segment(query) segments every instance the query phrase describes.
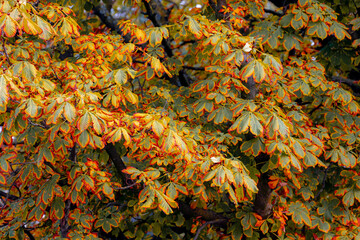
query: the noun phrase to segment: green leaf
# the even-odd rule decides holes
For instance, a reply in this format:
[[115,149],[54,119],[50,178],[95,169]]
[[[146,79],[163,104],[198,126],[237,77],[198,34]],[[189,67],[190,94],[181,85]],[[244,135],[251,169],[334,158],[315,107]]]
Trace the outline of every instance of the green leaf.
[[64,116],[69,123],[72,123],[74,120],[76,116],[76,111],[75,107],[70,103],[66,102],[64,104]]
[[329,27],[323,21],[319,21],[317,22],[309,22],[308,27],[307,34],[311,36],[317,34],[315,35],[322,39],[326,38],[327,34],[328,31],[329,33]]
[[345,206],[353,206],[355,201],[354,202],[355,198],[354,191],[355,190],[351,189],[343,196],[343,199],[342,199]]
[[30,117],[34,118],[38,115],[39,111],[38,113],[38,107],[34,100],[31,97],[27,102],[27,106],[25,110],[25,113],[29,115]]
[[346,36],[348,39],[352,39],[351,38],[350,34],[346,31],[346,27],[343,24],[336,21],[333,21],[333,22],[330,28],[330,34],[334,34],[335,36],[338,40],[343,40]]
[[78,121],[77,125],[78,129],[82,132],[84,131],[90,126],[91,122],[91,117],[89,113],[87,112],[85,112],[85,113]]
[[262,135],[263,131],[263,127],[258,118],[254,113],[247,111],[243,111],[241,116],[239,117],[229,129],[229,131],[232,131],[236,129],[237,133],[242,133],[247,132],[250,128],[250,132],[254,134],[256,136]]
[[78,144],[79,142],[80,147],[84,148],[89,144],[90,140],[90,136],[88,131],[83,131],[80,135],[78,139]]
[[258,189],[256,183],[251,177],[246,174],[242,177],[244,177],[244,183],[247,189],[249,189],[251,192],[256,193],[258,192]]
[[261,137],[257,137],[257,138],[252,139],[243,143],[240,148],[240,149],[242,152],[251,154],[254,156],[258,156],[261,152],[265,152],[266,148],[262,138]]
[[61,219],[63,218],[65,214],[64,211],[65,207],[65,203],[63,199],[59,197],[55,197],[51,207],[51,215],[57,219]]
[[0,158],[0,169],[4,172],[8,172],[10,168],[10,166],[8,160],[13,159],[15,157],[14,154],[3,154]]
[[293,216],[292,217],[292,220],[297,224],[299,224],[303,223],[310,227],[312,226],[312,222],[310,216],[309,210],[306,208],[304,204],[298,201],[294,203],[290,203],[288,211],[289,211],[289,215]]
[[126,83],[127,81],[127,74],[125,70],[123,69],[119,69],[115,71],[114,76],[115,83],[120,86]]

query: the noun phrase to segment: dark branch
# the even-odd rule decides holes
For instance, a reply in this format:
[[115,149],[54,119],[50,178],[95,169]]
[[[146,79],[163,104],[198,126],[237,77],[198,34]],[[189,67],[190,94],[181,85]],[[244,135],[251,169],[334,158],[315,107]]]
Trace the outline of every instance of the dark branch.
[[6,57],[6,59],[9,65],[13,65],[12,64],[10,60],[9,56],[6,49],[5,42],[7,40],[4,39],[2,44],[4,53]]
[[219,222],[216,222],[221,226],[225,226],[227,221],[229,220],[227,217],[219,213],[213,212],[215,211],[205,209],[197,208],[192,208],[187,204],[181,201],[178,202],[180,212],[184,214],[185,216],[194,218],[199,217],[204,220],[206,221],[210,221],[219,220]]
[[133,187],[139,183],[137,182],[135,182],[131,184],[124,187],[119,187],[113,189],[117,190],[125,190],[130,188]]
[[[64,216],[60,221],[60,230],[61,236],[62,238],[66,238],[69,231],[71,227],[70,226],[68,220],[71,206],[71,202],[68,198],[65,202]],[[73,144],[75,145],[71,148],[69,158],[72,162],[76,162],[76,147],[77,147],[76,143]]]
[[265,14],[266,13],[269,13],[280,17],[284,15],[284,13],[279,12],[269,9],[264,9]]
[[[146,14],[155,27],[161,27],[161,23],[156,19],[156,15],[151,7],[150,3],[145,0],[142,0],[146,10]],[[173,81],[172,82],[178,85],[179,85],[178,82],[179,80],[180,84],[180,86],[184,86],[186,87],[190,85],[191,80],[190,78],[184,70],[180,70],[179,73],[179,75],[178,81]],[[174,56],[173,50],[170,45],[169,41],[167,39],[163,39],[162,41],[162,45],[168,57],[170,57],[170,58]]]
[[266,173],[262,173],[259,180],[257,185],[258,189],[258,193],[256,195],[253,208],[255,212],[259,214],[263,219],[265,219],[270,216],[272,212],[273,206],[271,202],[271,196],[272,190],[269,186],[268,184],[269,180],[269,174],[268,172]]
[[325,185],[328,171],[332,165],[332,163],[331,161],[329,165],[325,170],[324,175],[322,180],[322,184],[321,188],[314,198],[315,199],[317,199],[325,188],[326,184]]
[[216,18],[219,20],[226,20],[227,16],[224,12],[221,11],[227,4],[226,0],[217,0],[217,1],[216,5],[215,2],[213,0],[209,0],[209,4],[215,13]]
[[24,229],[24,233],[28,236],[30,240],[35,240],[35,238],[28,229]]
[[17,200],[21,198],[19,197],[14,195],[8,194],[10,193],[6,193],[0,190],[0,196],[5,197],[10,200]]
[[203,67],[198,67],[188,66],[184,65],[183,68],[193,70],[205,71],[205,68]]
[[156,16],[157,14],[153,12],[150,5],[148,1],[144,0],[142,0],[142,1],[144,5],[146,10],[146,14],[151,21],[155,27],[159,27],[162,25],[157,21]]
[[65,201],[64,217],[60,220],[60,229],[61,237],[63,238],[67,238],[67,235],[70,229],[69,223],[68,222],[68,218],[69,216],[71,203],[69,199]]
[[130,183],[126,182],[130,179],[130,177],[122,171],[127,168],[126,166],[114,145],[112,143],[108,143],[107,145],[106,143],[105,149],[113,163],[121,178],[123,182],[123,185],[127,185]]
[[201,226],[198,229],[194,238],[193,239],[193,240],[197,240],[201,232],[207,225],[212,224],[221,223],[225,220],[223,219],[215,219],[217,220],[209,221],[205,223]]
[[343,83],[350,87],[352,89],[355,96],[360,96],[360,85],[356,83],[357,81],[358,80],[354,80],[341,77],[337,76],[334,76],[330,78],[330,80],[336,82]]
[[132,38],[128,35],[125,35],[122,30],[118,27],[117,22],[111,15],[104,4],[99,4],[99,5],[93,8],[94,14],[98,16],[100,18],[101,22],[105,24],[105,26],[116,32],[123,37],[125,42],[127,43],[130,42],[130,38]]

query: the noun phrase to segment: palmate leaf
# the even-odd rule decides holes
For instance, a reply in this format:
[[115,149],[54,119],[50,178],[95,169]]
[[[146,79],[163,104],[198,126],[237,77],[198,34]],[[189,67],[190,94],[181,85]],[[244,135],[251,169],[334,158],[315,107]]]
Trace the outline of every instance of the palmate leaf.
[[267,122],[269,123],[266,128],[267,133],[271,139],[275,137],[275,134],[279,134],[282,138],[284,138],[288,137],[290,133],[290,129],[289,128],[283,120],[278,116],[274,114],[273,114],[268,117]]
[[76,114],[76,110],[74,106],[72,106],[74,105],[68,102],[65,102],[64,105],[64,110],[63,112],[64,116],[69,123],[71,123],[75,120]]
[[233,115],[231,110],[229,108],[225,107],[220,107],[222,108],[217,109],[211,113],[208,117],[208,121],[210,121],[214,120],[214,123],[217,124],[223,123],[223,122],[232,120]]
[[315,35],[322,39],[326,38],[327,35],[329,31],[329,26],[324,23],[326,22],[320,21],[316,22],[310,22],[308,26],[307,33],[307,34],[311,36],[311,35]]
[[264,142],[264,139],[260,137],[259,137],[252,139],[243,143],[240,148],[241,151],[248,154],[248,155],[252,154],[254,156],[258,156],[261,152],[265,152],[266,150]]
[[42,31],[40,35],[39,36],[41,39],[48,40],[55,35],[57,34],[51,25],[51,24],[46,21],[42,18],[38,16],[36,16],[36,23],[38,26]]
[[157,190],[154,190],[159,204],[159,208],[166,214],[170,214],[173,213],[172,207],[173,208],[177,208],[178,206],[178,204],[174,200],[167,196],[162,192]]
[[312,226],[312,222],[310,216],[309,210],[306,208],[304,204],[298,201],[297,202],[291,203],[290,203],[288,211],[289,211],[289,215],[293,216],[292,217],[292,219],[296,224],[300,224],[303,223],[310,227]]
[[249,190],[254,193],[257,193],[258,191],[258,189],[256,183],[249,175],[246,174],[243,176],[244,180],[244,184],[247,190]]
[[294,48],[298,50],[302,49],[301,48],[301,42],[302,42],[298,35],[291,34],[285,34],[283,40],[283,45],[286,50],[289,51]]
[[346,31],[347,28],[342,24],[338,22],[334,21],[330,27],[330,34],[334,34],[335,36],[338,40],[343,40],[346,36],[346,38],[351,39],[351,38],[350,34]]
[[77,128],[82,132],[84,131],[90,126],[91,122],[91,118],[90,113],[86,111],[79,119],[77,123]]
[[314,216],[311,217],[313,226],[314,227],[318,226],[319,230],[325,233],[329,232],[331,228],[330,224],[325,220],[322,220],[321,218]]
[[118,222],[113,218],[103,218],[98,220],[97,220],[94,225],[95,228],[100,228],[100,227],[107,233],[109,233],[112,229],[117,227],[118,226]]
[[12,18],[8,15],[7,14],[3,14],[0,19],[0,28],[6,37],[10,37],[8,38],[14,37],[17,31],[17,29],[20,29],[20,27],[18,23]]
[[88,131],[86,131],[88,130],[84,131],[79,135],[78,140],[78,144],[83,148],[85,148],[90,142],[90,135]]
[[350,92],[340,87],[339,87],[330,91],[330,92],[327,94],[331,96],[333,100],[338,101],[339,99],[342,104],[343,105],[349,104],[352,100],[352,96]]
[[279,160],[280,165],[284,168],[289,168],[289,164],[290,164],[295,167],[295,168],[301,172],[302,170],[302,166],[299,160],[295,155],[291,154],[284,154],[284,153],[280,155]]
[[35,118],[39,113],[39,108],[35,101],[31,98],[28,100],[27,101],[27,107],[25,109],[25,113],[29,115],[30,117]]
[[38,72],[35,66],[29,62],[27,61],[20,61],[12,65],[14,77],[15,76],[20,76],[25,80],[29,81],[33,81],[37,76]]
[[64,211],[65,207],[65,203],[63,199],[59,197],[55,197],[53,202],[52,203],[51,209],[50,211],[50,215],[57,219],[61,219],[63,218],[65,214]]
[[51,179],[44,184],[37,198],[36,205],[38,205],[42,203],[46,205],[48,205],[53,199],[55,191],[54,191],[56,183],[57,183],[60,178],[60,175],[56,174],[52,176]]
[[229,129],[229,131],[231,131],[236,130],[238,134],[246,132],[250,129],[250,132],[254,134],[255,136],[259,136],[262,135],[263,131],[263,127],[258,118],[254,113],[247,111],[243,111],[241,116],[237,118],[237,119],[234,123]]
[[193,18],[189,16],[186,16],[188,20],[187,19],[189,31],[194,34],[196,38],[201,38],[203,34],[202,29],[202,28],[197,21]]
[[37,35],[41,34],[43,30],[34,22],[30,19],[25,16],[23,16],[22,21],[21,19],[20,25],[23,31],[27,33],[28,34],[33,35]]
[[283,68],[283,67],[279,58],[273,56],[269,54],[266,54],[264,60],[263,59],[264,64],[271,66],[275,71],[278,74],[282,74]]
[[162,32],[161,32],[159,28],[154,28],[149,31],[151,32],[147,34],[150,36],[149,39],[150,41],[149,42],[150,46],[154,47],[154,46],[158,45],[162,42],[163,38]]
[[263,81],[267,75],[267,67],[264,63],[263,61],[254,59],[250,62],[241,70],[240,75],[242,78],[243,79],[247,79],[252,76],[254,77],[255,82],[259,83]]

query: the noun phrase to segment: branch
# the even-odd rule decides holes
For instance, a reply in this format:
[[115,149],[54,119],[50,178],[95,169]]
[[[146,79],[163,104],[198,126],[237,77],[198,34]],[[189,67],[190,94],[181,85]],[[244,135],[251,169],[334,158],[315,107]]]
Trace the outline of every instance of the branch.
[[[146,10],[146,14],[155,27],[161,27],[161,23],[156,19],[156,15],[153,11],[151,7],[150,3],[145,0],[142,0]],[[180,70],[179,73],[179,78],[180,86],[186,86],[186,87],[190,85],[191,80],[184,70]],[[163,38],[162,43],[161,43],[166,53],[170,58],[174,56],[173,49],[172,49],[168,40],[164,39]],[[177,81],[174,82],[177,83]]]
[[214,1],[212,0],[208,0],[209,4],[215,13],[217,13],[218,12],[217,7]]
[[123,170],[127,168],[121,157],[117,151],[115,147],[112,143],[108,143],[107,145],[106,143],[105,149],[113,163],[120,176],[122,180],[124,185],[126,185],[131,184],[127,182],[130,178],[127,174],[122,171]]
[[284,13],[279,12],[269,9],[264,9],[265,14],[266,13],[269,13],[280,17],[284,15]]
[[209,4],[215,13],[217,19],[220,20],[224,20],[227,18],[227,14],[226,16],[223,12],[220,11],[224,8],[223,7],[227,5],[227,4],[226,0],[217,0],[217,5],[213,0],[209,0]]
[[10,194],[2,191],[0,189],[0,196],[5,197],[10,200],[16,200],[20,199],[20,197],[13,195]]
[[269,180],[269,174],[267,171],[266,173],[262,173],[259,180],[257,185],[258,189],[258,193],[256,195],[253,208],[255,212],[259,214],[262,218],[263,219],[265,219],[271,215],[273,207],[273,205],[271,202],[271,196],[272,190],[269,186],[268,184]]
[[203,67],[196,67],[184,65],[183,68],[193,70],[205,71],[205,68]]
[[193,240],[197,240],[201,232],[207,225],[211,224],[220,223],[224,221],[224,219],[215,219],[217,220],[209,221],[205,223],[201,226],[198,229],[194,238],[193,239]]
[[93,8],[94,14],[98,16],[100,18],[101,22],[105,24],[105,26],[116,32],[123,37],[125,42],[128,43],[129,43],[131,38],[129,35],[125,35],[122,30],[117,26],[117,22],[111,15],[106,8],[107,7],[103,4],[99,4],[99,5]]
[[35,240],[35,238],[28,229],[24,229],[24,233],[28,236],[30,240]]
[[77,146],[76,142],[75,142],[73,147],[71,148],[69,158],[72,162],[76,162],[76,146]]
[[216,222],[222,226],[225,226],[226,223],[229,219],[225,216],[219,213],[217,213],[211,210],[198,208],[193,209],[187,204],[181,201],[178,202],[179,206],[179,209],[181,213],[188,217],[194,217],[192,218],[200,217],[204,220],[207,221],[211,221],[218,220],[220,221]]
[[338,76],[334,76],[330,78],[328,78],[332,81],[346,84],[347,85],[353,90],[355,96],[360,96],[360,85],[356,83],[358,80],[349,79]]
[[[64,216],[63,217],[60,221],[60,230],[61,236],[62,238],[66,238],[69,231],[71,227],[70,226],[68,220],[71,206],[71,202],[68,198],[65,202]],[[76,143],[73,144],[75,145],[71,148],[69,158],[72,162],[76,162]]]
[[119,187],[113,188],[116,190],[125,190],[130,188],[133,187],[139,183],[137,182],[135,182],[131,184],[124,187]]
[[67,238],[67,235],[70,229],[70,227],[68,223],[68,218],[69,216],[71,203],[69,199],[68,198],[65,202],[64,216],[60,221],[60,229],[61,237],[63,238]]
[[4,53],[6,57],[7,61],[11,67],[12,63],[11,62],[8,54],[5,46],[5,41],[6,41],[4,38],[2,45]]
[[157,21],[156,16],[158,14],[153,13],[153,12],[150,5],[148,1],[144,0],[142,0],[142,1],[144,5],[146,10],[146,15],[147,13],[148,17],[151,21],[155,27],[159,27],[162,25]]

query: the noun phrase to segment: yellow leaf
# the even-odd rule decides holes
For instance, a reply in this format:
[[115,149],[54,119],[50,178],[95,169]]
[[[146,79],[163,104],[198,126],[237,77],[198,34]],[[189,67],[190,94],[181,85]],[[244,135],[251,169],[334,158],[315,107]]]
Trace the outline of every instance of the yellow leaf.
[[26,17],[23,17],[21,23],[20,21],[20,25],[24,32],[31,35],[37,35],[42,33],[43,31],[36,23]]

